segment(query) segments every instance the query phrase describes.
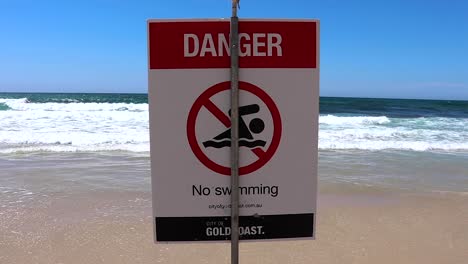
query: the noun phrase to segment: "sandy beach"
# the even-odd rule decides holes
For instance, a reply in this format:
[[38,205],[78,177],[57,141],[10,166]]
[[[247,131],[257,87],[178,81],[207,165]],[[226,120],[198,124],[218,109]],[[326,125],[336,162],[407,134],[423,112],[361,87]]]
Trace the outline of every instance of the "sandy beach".
[[[154,244],[151,211],[151,195],[149,185],[149,158],[140,156],[93,154],[82,154],[14,155],[2,159],[2,190],[0,197],[4,202],[0,211],[0,263],[160,263],[229,263],[230,248],[228,243],[184,244]],[[360,184],[334,182],[323,177],[319,186],[319,202],[317,232],[317,239],[313,241],[246,242],[241,244],[241,263],[426,263],[465,264],[468,258],[468,194],[461,192],[439,192],[368,186]],[[12,180],[23,188],[5,188]],[[326,166],[321,165],[321,175],[327,175]],[[322,164],[327,161],[324,155]]]

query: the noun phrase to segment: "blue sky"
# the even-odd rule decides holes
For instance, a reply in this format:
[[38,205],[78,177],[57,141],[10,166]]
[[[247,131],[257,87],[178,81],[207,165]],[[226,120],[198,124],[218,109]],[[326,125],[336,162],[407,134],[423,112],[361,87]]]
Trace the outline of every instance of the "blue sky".
[[[317,18],[321,20],[321,96],[453,99],[468,99],[468,1],[460,0],[442,1],[438,0],[346,1],[331,0],[313,1],[284,1],[242,0],[239,16],[246,18]],[[0,0],[0,92],[134,92],[143,93],[147,91],[147,67],[146,20],[150,18],[214,18],[231,16],[230,0],[142,1],[105,0],[57,1]]]

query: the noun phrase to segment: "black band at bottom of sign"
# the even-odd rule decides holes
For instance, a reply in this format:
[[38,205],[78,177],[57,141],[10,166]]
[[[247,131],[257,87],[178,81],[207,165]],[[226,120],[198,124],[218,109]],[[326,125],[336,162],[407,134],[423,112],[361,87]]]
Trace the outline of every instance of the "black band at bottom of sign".
[[[231,230],[231,220],[229,216],[224,217],[155,217],[156,227],[156,240],[159,242],[192,241],[209,241],[230,240]],[[309,214],[266,215],[244,216],[239,217],[240,240],[263,239],[298,238],[314,237],[314,214]]]

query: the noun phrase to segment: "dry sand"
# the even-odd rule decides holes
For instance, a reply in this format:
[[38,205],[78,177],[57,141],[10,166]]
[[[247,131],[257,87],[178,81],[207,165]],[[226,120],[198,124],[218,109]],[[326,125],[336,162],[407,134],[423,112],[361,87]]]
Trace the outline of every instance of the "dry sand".
[[[468,264],[468,196],[448,193],[425,194],[395,193],[333,193],[323,190],[320,194],[316,241],[305,241],[250,242],[241,244],[241,263],[329,263],[349,264],[419,263]],[[105,194],[58,199],[34,208],[18,209],[16,213],[0,212],[0,264],[61,263],[65,264],[86,263],[195,263],[229,263],[230,248],[228,243],[182,244],[153,244],[149,194],[143,199],[131,199],[132,194]],[[130,213],[136,209],[142,213]]]

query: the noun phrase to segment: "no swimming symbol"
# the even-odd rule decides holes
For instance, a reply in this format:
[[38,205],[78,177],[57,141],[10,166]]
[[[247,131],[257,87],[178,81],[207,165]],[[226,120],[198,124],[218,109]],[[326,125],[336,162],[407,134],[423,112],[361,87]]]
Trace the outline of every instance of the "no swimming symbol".
[[[267,141],[259,140],[254,140],[253,134],[257,134],[261,133],[264,129],[265,124],[263,120],[259,118],[255,118],[251,120],[248,127],[247,126],[242,116],[251,114],[258,113],[260,108],[258,104],[253,104],[239,107],[239,146],[242,147],[254,148],[257,147],[264,147]],[[203,146],[206,148],[211,147],[217,148],[230,147],[232,142],[230,141],[231,135],[231,128],[222,133],[216,136],[211,140],[203,142]],[[229,113],[230,116],[230,110]]]
[[[190,147],[199,161],[212,171],[229,176],[231,172],[230,167],[219,164],[208,157],[205,150],[209,148],[219,149],[231,146],[230,137],[230,110],[226,114],[217,106],[212,102],[211,98],[221,92],[229,90],[230,86],[230,82],[223,82],[210,87],[199,96],[194,103],[189,113],[187,121],[187,135]],[[261,100],[266,107],[271,116],[273,122],[272,135],[268,147],[264,149],[267,145],[267,141],[255,139],[256,135],[262,133],[265,129],[265,122],[260,118],[252,118],[248,124],[244,121],[243,116],[254,115],[261,110],[259,104],[250,104],[239,107],[239,146],[248,148],[256,156],[256,160],[247,165],[239,167],[239,175],[243,175],[248,174],[257,170],[264,166],[274,155],[280,143],[282,128],[280,113],[276,105],[269,95],[258,87],[250,83],[244,82],[239,82],[239,89],[255,96]],[[214,122],[220,122],[226,130],[221,133],[214,131],[212,139],[201,142],[197,137],[195,129],[198,116],[202,108],[206,109],[212,114]]]

